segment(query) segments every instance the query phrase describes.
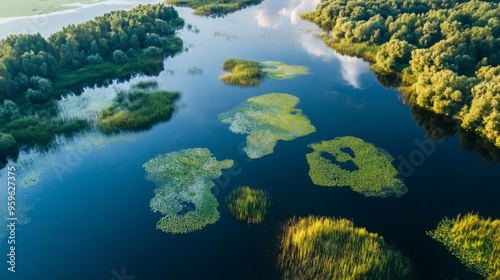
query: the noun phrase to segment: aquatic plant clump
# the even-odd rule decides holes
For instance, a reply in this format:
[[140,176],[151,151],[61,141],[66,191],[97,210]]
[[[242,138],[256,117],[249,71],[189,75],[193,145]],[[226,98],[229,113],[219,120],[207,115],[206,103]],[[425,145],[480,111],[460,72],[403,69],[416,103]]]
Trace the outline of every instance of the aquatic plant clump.
[[228,212],[236,219],[241,221],[245,221],[250,224],[259,224],[263,222],[267,214],[270,203],[268,195],[264,190],[255,189],[245,186],[239,187],[231,192],[225,201]]
[[[350,136],[338,137],[332,140],[315,143],[309,145],[314,151],[306,155],[307,161],[310,167],[309,174],[314,184],[322,186],[349,186],[355,191],[367,196],[384,197],[393,196],[398,197],[406,193],[407,189],[403,182],[395,176],[399,174],[392,164],[393,158],[384,150],[362,140],[358,138]],[[340,166],[346,163],[354,163],[356,170],[346,170]],[[333,157],[333,161],[327,157]]]
[[273,80],[280,80],[293,78],[299,75],[305,75],[310,74],[308,67],[297,65],[288,65],[284,63],[276,61],[270,61],[258,62],[249,60],[233,58],[229,58],[224,61],[223,66],[224,71],[229,72],[219,77],[223,82],[229,85],[234,85],[244,87],[255,86],[259,86],[262,80],[266,78]]
[[258,62],[254,61],[247,60],[234,58],[230,58],[225,60],[223,64],[223,70],[228,72],[219,78],[226,84],[240,86],[244,87],[253,86],[258,86],[263,78],[265,74],[261,69]]
[[300,75],[309,75],[310,73],[309,68],[305,66],[297,65],[289,65],[281,62],[275,61],[266,61],[259,63],[261,70],[265,73],[265,77],[269,79],[276,80],[280,80],[293,78]]
[[212,180],[222,175],[221,170],[232,167],[234,161],[230,160],[217,161],[208,149],[202,148],[192,148],[169,153],[157,156],[144,164],[143,166],[147,172],[147,179],[156,184],[155,196],[149,204],[153,212],[159,212],[164,216],[157,222],[157,228],[165,232],[176,233],[185,233],[195,231],[215,222],[219,219],[218,202],[210,190],[215,185]]
[[218,115],[219,120],[224,123],[231,124],[229,128],[232,132],[242,134],[249,134],[247,137],[247,144],[243,149],[251,159],[255,159],[273,153],[274,148],[279,140],[290,141],[317,131],[300,109],[295,108],[299,101],[297,97],[284,93],[271,93],[248,99],[238,107],[230,111]]
[[445,218],[439,222],[435,230],[427,232],[428,235],[448,248],[448,250],[469,268],[490,280],[500,279],[500,219],[493,220],[492,218],[484,219],[478,215],[469,213],[464,216],[458,215],[455,219]]
[[122,131],[137,131],[149,129],[156,123],[169,120],[176,108],[175,103],[180,97],[180,92],[159,91],[157,81],[143,81],[131,86],[131,90],[119,90],[111,106],[103,110],[98,117],[98,128],[105,133],[116,133]]
[[414,274],[410,260],[395,248],[385,243],[383,238],[375,233],[370,233],[366,229],[355,227],[352,221],[345,219],[338,219],[323,217],[310,216],[306,218],[293,218],[286,222],[280,241],[281,250],[278,261],[279,266],[284,275],[283,279],[291,280],[312,279],[353,280],[366,279],[375,280],[396,279],[401,280],[414,279]]

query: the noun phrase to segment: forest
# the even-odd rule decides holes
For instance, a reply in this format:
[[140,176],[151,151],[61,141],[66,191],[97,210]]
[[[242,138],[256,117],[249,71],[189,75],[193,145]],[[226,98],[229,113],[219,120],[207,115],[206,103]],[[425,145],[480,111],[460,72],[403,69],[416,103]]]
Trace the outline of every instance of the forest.
[[226,15],[244,8],[255,5],[260,4],[263,0],[226,0],[222,1],[212,0],[167,0],[166,2],[173,5],[180,6],[187,6],[193,8],[195,14],[203,16],[222,17]]
[[372,63],[372,69],[381,76],[396,74],[400,90],[411,105],[416,105],[430,111],[451,117],[459,121],[461,127],[467,131],[475,132],[500,148],[500,4],[496,1],[441,0],[437,1],[425,0],[402,1],[398,0],[373,0],[369,1],[353,0],[322,0],[315,11],[302,14],[302,18],[315,22],[327,33],[322,37],[328,45],[345,54],[360,56]]
[[69,88],[90,82],[100,78],[117,77],[153,67],[157,67],[158,62],[163,64],[164,56],[176,54],[182,50],[182,40],[175,36],[175,31],[185,25],[176,10],[163,4],[139,6],[129,11],[117,11],[108,13],[81,24],[72,24],[46,38],[38,34],[11,35],[0,41],[0,160],[3,164],[9,156],[15,158],[20,150],[42,146],[49,143],[59,134],[71,134],[89,127],[88,121],[80,119],[61,120],[58,116],[56,100],[67,92]]

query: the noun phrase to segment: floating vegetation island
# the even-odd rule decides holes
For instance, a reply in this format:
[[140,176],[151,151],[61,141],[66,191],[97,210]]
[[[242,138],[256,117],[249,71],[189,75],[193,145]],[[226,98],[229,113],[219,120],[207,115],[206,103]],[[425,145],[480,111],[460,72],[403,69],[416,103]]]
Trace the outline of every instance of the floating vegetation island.
[[157,222],[157,228],[165,232],[174,233],[185,233],[199,230],[209,224],[213,224],[219,219],[218,204],[217,200],[211,192],[211,188],[216,185],[212,180],[222,175],[221,169],[227,169],[233,166],[233,160],[217,161],[208,149],[202,148],[191,148],[156,156],[142,166],[147,170],[147,179],[156,184],[155,197],[150,201],[150,206],[153,212],[159,212],[164,216]]
[[236,219],[241,221],[245,221],[250,224],[259,224],[263,222],[267,214],[270,203],[267,193],[263,190],[255,189],[245,186],[239,187],[232,191],[228,197],[226,197],[226,207],[231,215]]
[[309,74],[309,68],[304,66],[294,65],[288,65],[284,63],[276,61],[270,61],[258,62],[249,60],[233,58],[229,58],[224,61],[223,66],[224,71],[229,72],[219,77],[223,82],[230,85],[234,85],[244,87],[255,86],[259,86],[262,80],[266,78],[273,80],[280,80],[293,78],[299,75],[305,75]]
[[410,260],[395,248],[385,243],[383,238],[362,228],[355,227],[352,221],[344,219],[338,219],[310,216],[306,218],[294,218],[286,222],[281,239],[281,250],[278,263],[284,274],[284,279],[292,280],[313,279],[357,280],[362,279],[378,280],[395,279],[402,280],[415,279]]
[[[377,147],[358,138],[350,136],[338,137],[332,140],[315,143],[309,145],[314,151],[306,155],[310,169],[309,174],[314,184],[322,186],[349,186],[355,191],[367,196],[385,197],[392,196],[398,197],[406,193],[407,189],[403,182],[395,177],[399,174],[392,164],[393,158],[384,150]],[[348,170],[341,167],[347,163],[354,163],[354,170]]]
[[446,246],[450,252],[469,268],[490,280],[495,280],[500,279],[500,220],[484,219],[476,214],[469,214],[462,216],[458,215],[455,219],[445,218],[439,222],[436,230],[426,232],[432,238]]
[[193,9],[195,14],[198,15],[216,17],[222,17],[233,12],[240,10],[247,7],[259,4],[263,1],[261,0],[227,0],[223,1],[215,0],[167,0],[166,2],[173,5],[180,6],[187,6]]
[[150,129],[155,124],[160,122],[170,120],[175,109],[175,102],[180,98],[180,93],[159,90],[157,81],[142,81],[132,86],[130,90],[119,90],[111,106],[103,110],[100,114],[97,120],[99,129],[105,133],[116,133],[122,131],[137,131]]
[[230,111],[218,115],[219,120],[224,123],[231,124],[229,128],[232,132],[242,134],[249,134],[247,137],[247,145],[243,149],[251,159],[259,158],[272,153],[278,140],[290,141],[302,136],[307,135],[316,131],[314,127],[300,109],[294,107],[299,103],[299,99],[292,95],[284,93],[271,93],[255,97],[249,98],[238,107]]

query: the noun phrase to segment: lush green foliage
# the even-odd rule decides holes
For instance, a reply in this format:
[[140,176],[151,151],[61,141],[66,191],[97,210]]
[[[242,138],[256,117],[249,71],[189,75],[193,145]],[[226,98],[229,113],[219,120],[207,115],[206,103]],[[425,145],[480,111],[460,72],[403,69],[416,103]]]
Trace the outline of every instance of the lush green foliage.
[[317,131],[300,109],[294,108],[300,100],[295,96],[283,93],[271,93],[248,99],[238,107],[230,111],[218,115],[219,120],[224,123],[230,124],[229,128],[232,132],[242,134],[249,134],[247,137],[247,145],[243,149],[250,158],[256,159],[272,153],[278,140],[290,141]]
[[231,85],[235,85],[244,87],[249,86],[258,86],[264,77],[265,73],[261,69],[258,62],[241,59],[234,58],[230,58],[224,61],[223,66],[224,71],[229,72],[221,76],[220,79],[225,83]]
[[235,85],[243,87],[254,86],[259,86],[261,82],[264,78],[275,80],[280,80],[293,78],[299,75],[305,75],[309,74],[309,68],[297,65],[289,65],[276,61],[269,61],[259,62],[242,59],[230,58],[224,61],[223,66],[224,71],[229,72],[221,76],[220,79],[225,83],[231,85]]
[[324,217],[310,216],[306,218],[293,218],[286,223],[281,238],[281,252],[279,256],[279,265],[284,274],[284,279],[344,280],[358,280],[362,279],[379,280],[396,279],[400,280],[413,279],[414,275],[409,259],[396,249],[384,242],[383,238],[362,228],[355,227],[352,221],[344,219],[335,219]]
[[463,262],[467,266],[490,280],[500,279],[500,220],[484,219],[476,214],[469,214],[463,216],[459,215],[453,219],[445,218],[439,222],[437,229],[427,232],[427,234],[447,247],[449,251]]
[[[367,196],[387,197],[388,196],[400,196],[406,193],[407,189],[402,181],[395,177],[399,174],[392,164],[393,158],[385,151],[377,147],[358,138],[350,136],[338,137],[332,140],[315,143],[309,145],[314,151],[306,155],[310,169],[309,174],[314,184],[322,186],[349,186],[355,191]],[[349,170],[343,169],[340,165],[351,161],[357,168],[356,170]],[[321,154],[325,154],[334,157],[334,162]]]
[[222,1],[214,0],[167,0],[166,2],[173,5],[180,6],[187,6],[193,8],[195,14],[199,15],[217,17],[221,17],[244,8],[255,5],[260,4],[263,0],[226,0]]
[[132,89],[127,91],[123,90],[118,91],[113,104],[108,108],[102,111],[98,118],[98,128],[105,133],[114,133],[122,131],[136,131],[149,129],[155,124],[162,121],[166,121],[170,119],[175,109],[175,102],[180,98],[180,93],[158,90],[158,84],[154,81],[144,81],[132,86]]
[[475,1],[455,0],[447,1],[415,0],[403,2],[399,0],[348,1],[342,0],[322,0],[315,11],[303,14],[303,18],[314,21],[330,34],[323,37],[330,45],[344,53],[361,56],[372,62],[372,67],[376,72],[384,74],[398,72],[403,84],[401,89],[411,103],[440,114],[444,114],[461,121],[461,126],[465,129],[482,135],[500,147],[500,4],[496,1]]
[[257,189],[253,189],[244,185],[243,187],[239,187],[232,191],[226,198],[226,207],[231,215],[236,219],[241,221],[245,221],[250,224],[259,224],[264,222],[270,203],[268,195],[265,191]]
[[[229,168],[234,164],[232,160],[217,161],[208,149],[200,148],[192,148],[169,153],[157,156],[143,165],[147,172],[147,179],[156,184],[155,196],[149,204],[153,212],[159,212],[164,216],[157,222],[157,228],[165,232],[176,233],[185,233],[199,230],[209,224],[213,224],[219,219],[218,204],[217,200],[210,190],[215,185],[212,180],[222,175],[221,170]],[[191,204],[195,206],[184,209]]]
[[182,50],[182,42],[175,34],[175,30],[185,24],[174,9],[163,4],[137,6],[129,11],[115,11],[78,25],[70,25],[46,39],[39,34],[11,35],[0,41],[0,131],[13,137],[16,144],[12,147],[11,137],[2,136],[2,149],[0,149],[0,162],[5,162],[7,157],[15,157],[20,149],[47,144],[59,134],[78,131],[89,126],[87,122],[79,119],[62,121],[58,117],[56,100],[70,88],[79,93],[77,89],[113,78],[122,77],[139,71],[145,73],[157,73],[163,68],[163,55],[173,55]]

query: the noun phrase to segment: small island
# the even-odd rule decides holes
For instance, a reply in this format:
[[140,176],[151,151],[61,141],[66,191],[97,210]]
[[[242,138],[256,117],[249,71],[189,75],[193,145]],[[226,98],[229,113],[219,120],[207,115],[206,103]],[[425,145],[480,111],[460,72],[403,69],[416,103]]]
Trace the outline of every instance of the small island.
[[485,219],[476,214],[469,213],[463,216],[459,215],[455,218],[445,218],[439,222],[437,228],[434,230],[427,232],[428,235],[448,248],[448,250],[469,268],[483,276],[488,280],[493,280],[500,279],[500,220],[496,220],[489,218]]
[[235,188],[226,198],[226,207],[229,213],[236,219],[240,221],[245,221],[249,224],[258,224],[263,223],[270,205],[269,196],[265,191],[251,188],[246,186]]
[[353,280],[366,279],[381,280],[394,279],[403,280],[416,279],[410,260],[394,247],[385,243],[383,238],[375,233],[368,232],[365,228],[355,227],[352,221],[345,219],[339,219],[324,217],[309,216],[305,218],[292,218],[285,223],[283,232],[280,238],[281,250],[278,262],[280,268],[283,272],[283,279],[293,280],[312,279],[332,279]]
[[234,58],[229,58],[224,61],[223,66],[223,70],[227,72],[220,77],[220,78],[225,84],[246,87],[259,86],[262,81],[266,78],[272,80],[281,80],[293,78],[299,75],[306,75],[310,74],[308,67],[297,65],[288,65],[284,63],[276,61],[270,61],[258,62],[249,60]]
[[250,6],[256,5],[260,4],[263,0],[227,0],[223,1],[211,0],[166,0],[167,4],[178,6],[186,6],[194,9],[194,14],[204,16],[218,17],[222,17],[226,15]]
[[214,180],[222,175],[221,169],[227,169],[233,166],[233,160],[216,160],[207,148],[191,148],[156,156],[143,165],[147,173],[147,179],[156,184],[155,195],[150,204],[151,210],[162,214],[156,228],[168,233],[186,233],[202,229],[206,225],[215,223],[219,219],[218,204],[216,197],[211,193],[211,188],[215,186]]
[[377,147],[358,138],[350,136],[338,137],[332,140],[315,143],[309,145],[314,151],[306,155],[307,161],[310,168],[309,174],[314,184],[322,186],[334,186],[338,187],[349,186],[355,191],[368,197],[372,196],[377,197],[386,197],[391,196],[398,197],[406,193],[407,189],[403,182],[395,176],[399,174],[392,164],[393,158],[384,150]]
[[283,93],[270,93],[263,95],[250,98],[231,111],[219,114],[218,117],[221,122],[230,125],[229,128],[232,132],[240,134],[249,134],[246,139],[248,144],[243,149],[249,158],[256,159],[273,153],[274,148],[279,140],[291,141],[299,137],[305,136],[316,131],[316,129],[300,109],[294,108],[299,102],[299,98],[289,94]]
[[180,98],[180,93],[159,90],[157,81],[143,81],[131,86],[131,90],[119,90],[115,99],[112,105],[100,113],[97,119],[99,129],[105,133],[116,133],[122,131],[138,131],[150,129],[154,124],[169,120],[176,108],[174,103]]

